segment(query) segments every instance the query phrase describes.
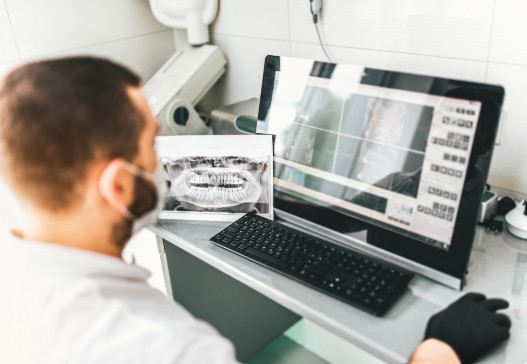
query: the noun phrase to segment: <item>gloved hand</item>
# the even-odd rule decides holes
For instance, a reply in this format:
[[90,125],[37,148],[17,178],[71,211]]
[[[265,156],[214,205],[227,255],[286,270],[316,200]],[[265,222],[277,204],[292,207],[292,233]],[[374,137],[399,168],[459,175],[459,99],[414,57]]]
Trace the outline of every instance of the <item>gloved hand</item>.
[[428,322],[425,334],[425,339],[435,338],[446,343],[455,351],[462,363],[470,363],[476,360],[488,352],[500,343],[508,339],[510,335],[509,331],[511,324],[509,317],[503,314],[496,313],[497,310],[507,308],[509,303],[502,299],[487,299],[484,294],[474,293],[467,293],[445,309],[432,316]]

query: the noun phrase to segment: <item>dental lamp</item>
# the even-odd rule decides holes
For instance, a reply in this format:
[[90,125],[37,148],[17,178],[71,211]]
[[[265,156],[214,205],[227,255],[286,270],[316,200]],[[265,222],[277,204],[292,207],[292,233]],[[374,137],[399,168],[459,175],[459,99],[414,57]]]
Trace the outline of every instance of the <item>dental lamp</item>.
[[155,17],[163,24],[169,27],[182,29],[186,29],[189,43],[194,46],[198,46],[208,43],[209,39],[207,26],[210,25],[216,16],[218,7],[218,0],[150,0],[150,6]]
[[153,112],[159,120],[160,126],[160,135],[201,134],[207,134],[209,129],[194,108],[199,101],[210,89],[225,71],[226,59],[220,51],[217,46],[206,44],[209,40],[207,27],[214,19],[217,13],[218,0],[149,0],[154,16],[163,24],[171,27],[187,29],[188,43],[192,46],[177,51],[156,73],[143,87]]

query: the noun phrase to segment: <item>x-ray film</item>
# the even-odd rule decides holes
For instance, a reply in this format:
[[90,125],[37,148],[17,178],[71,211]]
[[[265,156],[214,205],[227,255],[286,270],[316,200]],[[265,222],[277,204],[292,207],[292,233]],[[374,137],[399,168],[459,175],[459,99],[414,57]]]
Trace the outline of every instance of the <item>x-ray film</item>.
[[270,135],[192,135],[190,136],[163,136],[156,139],[157,151],[167,177],[169,186],[161,219],[228,220],[234,220],[251,211],[255,211],[259,214],[271,218],[273,210],[272,201],[272,140]]

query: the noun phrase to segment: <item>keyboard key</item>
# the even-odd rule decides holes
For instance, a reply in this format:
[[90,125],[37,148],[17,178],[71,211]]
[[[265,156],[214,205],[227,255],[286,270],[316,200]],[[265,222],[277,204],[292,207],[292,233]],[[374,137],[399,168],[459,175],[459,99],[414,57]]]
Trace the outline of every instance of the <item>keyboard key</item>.
[[287,263],[283,261],[265,253],[251,247],[246,250],[246,251],[263,259],[281,267],[287,267],[288,265]]

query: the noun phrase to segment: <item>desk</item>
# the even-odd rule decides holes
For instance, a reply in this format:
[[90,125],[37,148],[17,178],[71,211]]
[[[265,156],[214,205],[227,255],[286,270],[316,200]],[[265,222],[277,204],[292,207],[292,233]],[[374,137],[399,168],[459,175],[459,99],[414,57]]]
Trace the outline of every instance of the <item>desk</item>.
[[505,311],[513,321],[510,341],[483,359],[481,363],[527,363],[527,358],[527,246],[527,242],[515,238],[505,231],[499,234],[487,233],[481,228],[477,229],[465,292],[459,292],[420,276],[413,279],[407,292],[384,317],[378,318],[336,300],[210,243],[208,239],[227,226],[228,222],[188,221],[162,221],[151,230],[161,239],[177,247],[243,285],[256,291],[294,313],[311,321],[388,363],[405,363],[422,338],[428,318],[467,291],[483,292],[490,297],[502,297],[509,300],[511,307]]

